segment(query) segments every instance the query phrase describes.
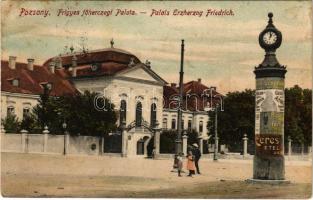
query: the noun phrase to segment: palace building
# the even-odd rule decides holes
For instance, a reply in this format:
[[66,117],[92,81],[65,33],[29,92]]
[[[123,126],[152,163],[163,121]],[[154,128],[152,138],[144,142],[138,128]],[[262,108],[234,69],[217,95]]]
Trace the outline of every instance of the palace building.
[[[112,42],[111,47],[87,52],[74,52],[72,48],[70,53],[63,54],[50,58],[41,65],[34,65],[34,59],[28,59],[28,63],[20,63],[16,62],[16,57],[10,56],[8,61],[1,61],[1,100],[2,118],[9,114],[14,114],[21,120],[26,113],[31,111],[31,108],[36,105],[45,84],[49,84],[51,88],[50,95],[57,96],[87,91],[96,92],[110,99],[119,113],[118,125],[122,124],[123,120],[126,124],[127,136],[127,145],[124,153],[128,155],[147,155],[147,146],[154,134],[153,128],[158,124],[162,130],[177,129],[177,113],[175,97],[177,97],[179,88],[173,83],[169,84],[166,80],[162,79],[153,69],[149,61],[143,62],[132,53],[114,47]],[[183,116],[182,124],[183,130],[196,130],[199,134],[200,147],[203,140],[207,140],[209,134],[207,128],[207,124],[209,120],[206,108],[210,102],[203,96],[210,90],[211,94],[218,94],[215,88],[205,86],[199,78],[197,81],[191,81],[184,84],[183,93]]]

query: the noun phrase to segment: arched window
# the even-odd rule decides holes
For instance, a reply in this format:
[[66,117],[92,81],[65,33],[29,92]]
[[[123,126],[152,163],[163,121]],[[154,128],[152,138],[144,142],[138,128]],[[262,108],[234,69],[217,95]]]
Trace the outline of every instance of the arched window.
[[163,129],[167,129],[167,118],[164,118],[163,121],[163,126],[162,124]]
[[176,129],[176,119],[172,119],[171,129]]
[[125,100],[122,100],[120,104],[120,124],[121,126],[123,121],[127,122],[126,121],[126,113],[127,105]]
[[151,127],[155,127],[156,121],[156,116],[157,112],[156,114],[156,108],[157,108],[155,103],[153,103],[152,105],[151,103],[151,107],[150,120],[151,120],[150,123]]
[[200,121],[199,124],[199,132],[202,133],[203,131],[203,121]]
[[136,127],[140,127],[141,126],[142,118],[142,106],[141,102],[138,102],[136,106]]

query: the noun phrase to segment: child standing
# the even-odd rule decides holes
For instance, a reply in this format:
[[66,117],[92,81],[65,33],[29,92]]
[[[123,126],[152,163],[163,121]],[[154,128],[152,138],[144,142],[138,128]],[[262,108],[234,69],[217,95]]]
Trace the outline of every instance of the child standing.
[[177,157],[177,162],[178,176],[181,177],[181,173],[183,166],[183,156],[182,158],[183,154],[184,153],[179,153]]
[[189,174],[188,176],[192,177],[192,174],[194,174],[195,168],[194,158],[192,152],[193,151],[188,151],[187,160],[187,170],[189,170]]

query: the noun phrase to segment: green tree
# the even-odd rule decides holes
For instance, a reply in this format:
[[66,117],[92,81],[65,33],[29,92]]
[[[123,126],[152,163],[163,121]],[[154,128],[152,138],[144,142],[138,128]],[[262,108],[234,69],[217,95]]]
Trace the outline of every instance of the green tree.
[[[175,141],[177,138],[177,130],[164,130],[161,135],[160,138],[160,152],[163,153],[175,153]],[[195,143],[198,143],[198,137],[199,135],[197,131],[195,130],[188,130],[187,133],[188,138],[187,141],[188,145],[191,145]]]
[[303,89],[297,85],[293,86],[295,87],[285,89],[285,141],[290,136],[294,143],[300,144],[302,143],[308,145],[312,143],[312,90],[307,89]]
[[[242,137],[246,132],[251,144],[254,140],[255,107],[255,90],[246,90],[241,92],[229,92],[224,98],[224,112],[218,111],[218,132],[221,145],[222,144],[227,144],[231,150],[240,150],[242,147]],[[294,143],[310,145],[312,142],[312,90],[308,89],[303,89],[296,84],[294,87],[285,89],[285,118],[284,122],[285,124],[285,141],[290,136]],[[208,130],[210,131],[210,135],[214,135],[215,112],[210,112],[209,114],[210,120],[208,124]]]
[[[224,98],[224,111],[220,111],[220,108],[218,108],[218,116],[217,120],[218,124],[218,135],[220,144],[227,144],[231,151],[233,149],[238,149],[241,145],[242,139],[244,134],[246,134],[250,140],[254,141],[254,117],[255,95],[255,90],[246,90],[242,92],[231,92],[227,94]],[[208,124],[208,128],[210,135],[214,136],[215,126],[215,110],[209,113],[210,120]]]
[[77,134],[84,135],[97,136],[117,130],[116,129],[117,114],[114,110],[114,105],[107,100],[109,99],[99,98],[98,103],[99,107],[104,108],[103,110],[99,110],[95,108],[94,102],[98,93],[92,93],[87,91],[83,94],[69,95],[58,97],[49,97],[43,105],[43,99],[41,98],[38,105],[34,108],[34,112],[38,118],[39,123],[45,122],[48,127],[51,133],[59,134],[63,134],[64,131],[62,127],[62,123],[66,122],[67,126],[67,130],[70,134],[77,135]]
[[19,133],[21,129],[20,128],[20,123],[17,118],[16,115],[10,114],[8,115],[3,119],[2,120],[2,125],[3,125],[6,132],[7,133]]

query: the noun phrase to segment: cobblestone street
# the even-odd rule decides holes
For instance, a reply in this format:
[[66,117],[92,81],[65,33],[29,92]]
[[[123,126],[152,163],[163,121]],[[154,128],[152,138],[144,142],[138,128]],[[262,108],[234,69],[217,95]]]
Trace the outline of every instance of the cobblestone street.
[[125,197],[143,197],[160,198],[164,197],[179,198],[285,198],[308,198],[311,194],[311,162],[307,161],[286,161],[286,178],[291,181],[291,184],[274,186],[269,185],[251,184],[246,183],[245,180],[252,177],[252,160],[220,160],[216,162],[206,159],[201,160],[200,165],[203,174],[189,178],[184,173],[183,177],[177,177],[176,173],[171,172],[173,160],[153,160],[141,158],[130,158],[87,156],[67,156],[35,154],[2,153],[1,163],[2,171],[2,195],[13,197]]

